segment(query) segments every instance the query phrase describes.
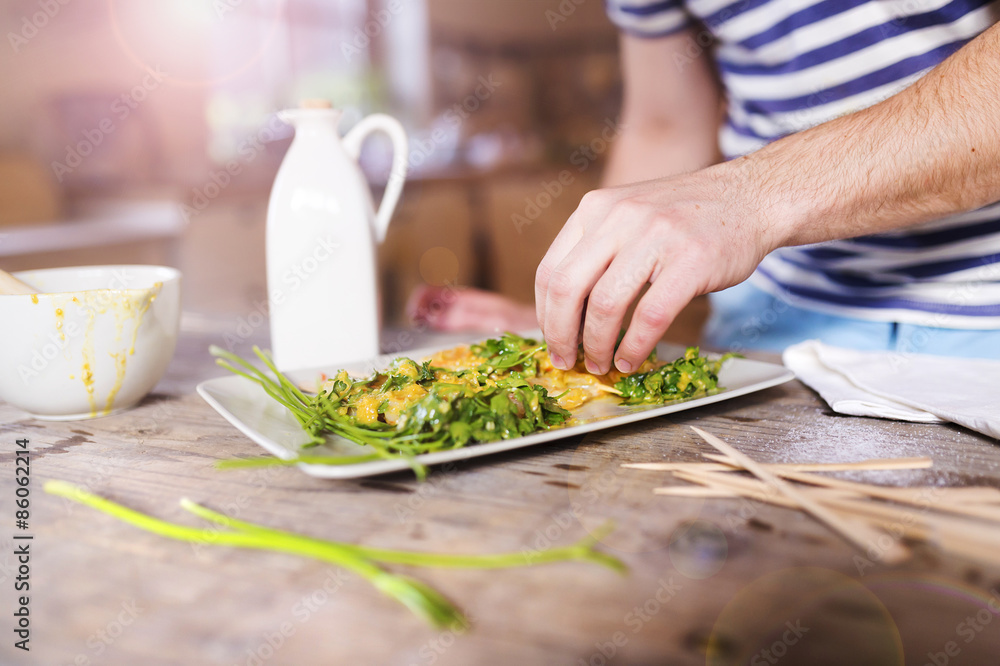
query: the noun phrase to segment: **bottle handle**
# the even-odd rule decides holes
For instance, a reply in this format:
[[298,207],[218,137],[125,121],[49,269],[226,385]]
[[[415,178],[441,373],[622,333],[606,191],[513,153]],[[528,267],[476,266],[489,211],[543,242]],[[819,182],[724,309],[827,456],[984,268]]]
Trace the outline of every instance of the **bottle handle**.
[[408,167],[408,139],[402,125],[393,117],[383,114],[374,114],[366,117],[356,124],[342,139],[342,143],[347,153],[357,160],[360,154],[361,145],[367,136],[375,131],[381,131],[388,135],[393,145],[393,163],[381,202],[375,215],[374,230],[376,240],[379,244],[384,240],[390,220],[402,191]]

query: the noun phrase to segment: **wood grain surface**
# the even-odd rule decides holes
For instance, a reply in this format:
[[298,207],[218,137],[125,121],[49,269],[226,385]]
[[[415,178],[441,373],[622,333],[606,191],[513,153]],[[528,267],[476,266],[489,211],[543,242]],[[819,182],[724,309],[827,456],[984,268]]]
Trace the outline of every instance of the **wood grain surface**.
[[[168,376],[140,406],[121,415],[70,423],[41,422],[0,404],[0,590],[0,664],[402,664],[904,664],[995,664],[1000,654],[1000,572],[917,546],[914,559],[893,569],[872,561],[812,519],[798,512],[744,501],[656,497],[651,489],[669,482],[668,473],[621,469],[620,462],[699,460],[710,449],[687,426],[693,424],[715,434],[760,462],[809,462],[928,455],[936,462],[931,470],[851,473],[844,477],[894,485],[1000,485],[1000,449],[995,441],[953,426],[911,424],[833,415],[816,395],[798,382],[677,415],[436,469],[422,485],[408,473],[350,482],[319,481],[289,468],[219,471],[216,460],[261,455],[260,449],[221,418],[193,392],[197,381],[223,373],[212,365],[206,347],[222,336],[184,335]],[[158,517],[197,525],[177,504],[185,496],[231,516],[326,538],[394,548],[465,553],[517,552],[574,542],[609,519],[617,526],[602,548],[621,557],[632,570],[624,577],[590,564],[566,563],[499,571],[411,570],[396,566],[439,589],[469,613],[473,628],[463,636],[434,630],[356,577],[322,563],[286,555],[180,543],[142,532],[81,506],[41,493],[45,479],[63,479]],[[14,445],[25,436],[31,443],[31,653],[14,649]]]

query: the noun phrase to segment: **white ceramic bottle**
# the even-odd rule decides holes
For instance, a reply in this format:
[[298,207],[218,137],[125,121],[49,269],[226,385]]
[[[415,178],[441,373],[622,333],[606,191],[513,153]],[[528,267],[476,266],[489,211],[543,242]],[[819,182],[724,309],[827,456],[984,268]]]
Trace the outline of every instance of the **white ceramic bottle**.
[[[341,113],[324,101],[306,101],[300,108],[278,112],[281,119],[295,127],[295,136],[277,174],[270,197],[266,233],[267,282],[272,350],[276,364],[282,370],[332,366],[375,357],[379,352],[379,300],[375,245],[383,240],[405,179],[407,162],[407,138],[400,123],[387,115],[368,115],[341,139],[337,130]],[[368,185],[357,163],[362,141],[373,131],[384,131],[392,140],[394,151],[393,166],[382,201],[376,214]]]

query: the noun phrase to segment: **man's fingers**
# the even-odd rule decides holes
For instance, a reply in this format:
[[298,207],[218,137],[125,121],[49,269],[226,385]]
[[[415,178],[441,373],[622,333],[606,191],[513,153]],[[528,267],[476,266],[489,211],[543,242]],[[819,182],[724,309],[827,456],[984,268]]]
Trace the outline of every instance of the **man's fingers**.
[[626,373],[633,372],[648,356],[674,319],[688,302],[697,294],[693,285],[681,275],[676,275],[674,271],[663,270],[639,302],[634,313],[629,327],[615,356],[615,364],[618,370]]
[[586,230],[607,217],[618,196],[610,190],[602,189],[588,192],[582,198],[576,210],[569,218],[551,245],[536,271],[535,288],[535,303],[539,326],[545,332],[545,323],[549,318],[546,311],[549,286],[553,274],[584,237]]
[[655,266],[655,258],[648,254],[638,255],[621,252],[612,262],[608,269],[595,285],[589,296],[584,324],[583,343],[588,371],[597,374],[604,374],[610,370],[615,345],[626,311],[648,281]]
[[580,241],[583,235],[581,226],[575,221],[578,213],[574,213],[567,221],[545,254],[536,271],[535,282],[535,306],[538,323],[544,333],[544,328],[546,313],[546,302],[549,284],[553,272]]
[[545,294],[544,320],[540,322],[553,364],[560,369],[569,369],[575,364],[584,301],[611,262],[613,251],[612,246],[580,242],[551,273]]

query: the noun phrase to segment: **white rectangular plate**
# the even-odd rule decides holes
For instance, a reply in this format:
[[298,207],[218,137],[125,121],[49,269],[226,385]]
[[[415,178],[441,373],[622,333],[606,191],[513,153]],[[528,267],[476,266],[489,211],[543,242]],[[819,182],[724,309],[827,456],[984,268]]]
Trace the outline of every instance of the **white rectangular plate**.
[[[794,373],[780,365],[738,358],[726,362],[720,373],[719,384],[723,388],[719,393],[691,400],[663,405],[622,406],[612,397],[589,402],[574,413],[578,424],[496,442],[469,445],[461,448],[417,456],[416,460],[425,465],[433,465],[511,450],[686,410],[726,400],[781,384],[794,378]],[[240,376],[232,375],[204,381],[197,388],[198,393],[229,422],[273,455],[283,459],[296,458],[300,452],[308,455],[353,456],[366,454],[366,448],[340,437],[328,436],[328,444],[302,451],[300,447],[310,440],[289,411],[272,399],[256,384]],[[300,469],[314,477],[338,479],[356,478],[409,469],[407,461],[399,459],[373,461],[340,465],[299,464]],[[288,373],[293,380],[309,385],[322,373],[333,375],[337,368],[319,368]],[[683,355],[684,348],[661,343],[657,348],[659,359],[672,360]],[[377,366],[378,360],[346,366],[351,375],[366,376]],[[403,355],[420,360],[438,349],[406,351]]]

